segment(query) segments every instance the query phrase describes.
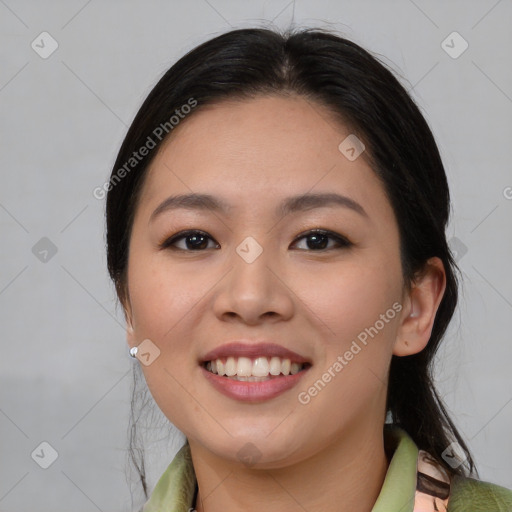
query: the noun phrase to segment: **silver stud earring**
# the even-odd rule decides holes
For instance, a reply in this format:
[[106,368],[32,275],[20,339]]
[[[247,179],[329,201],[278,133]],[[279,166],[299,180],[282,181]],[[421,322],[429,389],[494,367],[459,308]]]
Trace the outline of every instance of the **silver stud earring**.
[[136,358],[136,355],[138,351],[138,347],[132,347],[129,352],[131,357]]

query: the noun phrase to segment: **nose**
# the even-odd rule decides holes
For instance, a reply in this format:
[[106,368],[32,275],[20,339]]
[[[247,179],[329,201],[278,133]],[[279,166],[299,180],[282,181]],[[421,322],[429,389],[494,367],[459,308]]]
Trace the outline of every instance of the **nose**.
[[[294,296],[284,263],[286,258],[279,258],[272,249],[261,246],[256,246],[250,239],[247,246],[242,243],[230,256],[228,264],[231,268],[219,284],[213,297],[213,306],[216,316],[223,321],[237,321],[251,326],[270,321],[273,323],[290,319],[294,312]],[[254,259],[255,249],[259,255]]]

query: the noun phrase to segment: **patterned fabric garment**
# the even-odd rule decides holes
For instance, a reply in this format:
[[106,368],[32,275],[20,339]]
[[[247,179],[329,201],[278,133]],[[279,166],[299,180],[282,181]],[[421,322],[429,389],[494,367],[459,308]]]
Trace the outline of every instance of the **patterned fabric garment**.
[[435,463],[425,450],[419,450],[417,465],[417,481],[413,512],[447,512],[450,493],[450,479],[444,468]]

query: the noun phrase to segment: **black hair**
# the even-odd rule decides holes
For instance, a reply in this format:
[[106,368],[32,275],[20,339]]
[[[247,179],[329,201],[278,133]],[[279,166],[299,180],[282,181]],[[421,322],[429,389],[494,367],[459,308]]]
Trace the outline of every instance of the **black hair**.
[[[454,312],[458,299],[457,267],[447,243],[445,232],[450,212],[450,198],[446,174],[433,134],[418,107],[391,70],[384,63],[354,42],[322,29],[298,29],[281,32],[264,28],[233,30],[202,43],[177,61],[161,78],[143,103],[127,133],[112,170],[106,206],[108,268],[120,300],[124,303],[127,297],[126,276],[130,235],[135,211],[148,166],[164,140],[172,135],[171,117],[185,105],[196,103],[190,117],[203,106],[229,99],[242,99],[265,95],[297,95],[324,106],[366,145],[366,150],[363,154],[383,184],[396,217],[400,235],[400,249],[404,281],[411,284],[430,257],[440,257],[446,273],[446,289],[438,310],[429,342],[420,353],[403,357],[393,356],[390,364],[386,410],[395,425],[402,427],[412,438],[418,447],[430,453],[450,474],[466,475],[476,470],[470,451],[450,418],[433,382],[433,359]],[[445,461],[441,453],[454,441],[458,442],[466,456],[466,461],[455,469]],[[148,497],[143,454],[131,446],[132,460],[138,470],[144,493]],[[128,169],[126,164],[138,149],[148,144],[149,139],[156,143],[147,156]]]

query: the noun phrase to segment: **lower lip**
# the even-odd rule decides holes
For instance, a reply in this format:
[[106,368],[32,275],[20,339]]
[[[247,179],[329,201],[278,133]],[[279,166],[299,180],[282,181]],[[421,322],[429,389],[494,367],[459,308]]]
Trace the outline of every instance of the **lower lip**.
[[295,386],[302,377],[311,367],[304,369],[293,375],[275,377],[265,381],[256,382],[238,381],[212,373],[201,366],[204,375],[215,388],[224,395],[239,401],[252,402],[260,402],[274,398]]

